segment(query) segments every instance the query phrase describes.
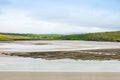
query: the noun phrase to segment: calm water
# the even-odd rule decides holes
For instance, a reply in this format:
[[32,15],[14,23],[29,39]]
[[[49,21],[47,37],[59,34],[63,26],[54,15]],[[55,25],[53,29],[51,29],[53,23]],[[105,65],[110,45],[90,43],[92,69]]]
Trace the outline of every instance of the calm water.
[[[120,48],[120,43],[116,42],[101,42],[85,41],[16,41],[12,42],[12,41],[10,42],[4,42],[0,43],[0,51],[4,51],[3,52],[7,51],[12,52],[14,51],[17,52],[15,51],[20,52],[35,52],[50,51],[64,51],[69,50],[67,51],[74,50],[81,50],[96,49],[101,49],[116,48]],[[41,45],[39,44],[44,44],[45,42],[45,45]]]
[[40,59],[24,58],[15,58],[1,57],[0,60],[0,71],[14,71],[27,72],[25,71],[30,72],[120,72],[120,61],[87,61],[79,60],[77,61],[68,59],[56,60],[48,60]]

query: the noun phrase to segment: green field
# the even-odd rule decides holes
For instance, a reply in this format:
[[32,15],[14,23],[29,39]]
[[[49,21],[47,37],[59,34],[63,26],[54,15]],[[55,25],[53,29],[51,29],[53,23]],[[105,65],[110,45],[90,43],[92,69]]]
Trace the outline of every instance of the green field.
[[0,33],[0,40],[8,40],[6,41],[11,40],[83,40],[98,41],[111,41],[120,42],[120,31],[115,31],[113,32],[104,32],[94,33],[80,34],[74,34],[68,35],[54,34],[24,34],[10,33]]

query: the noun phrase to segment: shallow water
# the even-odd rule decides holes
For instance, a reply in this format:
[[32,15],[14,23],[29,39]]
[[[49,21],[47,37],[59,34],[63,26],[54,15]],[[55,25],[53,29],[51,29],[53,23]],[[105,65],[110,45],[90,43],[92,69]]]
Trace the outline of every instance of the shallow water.
[[79,61],[67,59],[57,60],[48,60],[40,59],[24,58],[13,58],[5,57],[1,57],[0,60],[0,71],[13,71],[28,72],[120,72],[120,61],[89,61],[77,60]]
[[[67,51],[78,50],[82,50],[97,49],[103,49],[116,48],[120,48],[120,43],[116,42],[102,42],[86,41],[12,41],[10,42],[4,42],[0,43],[0,51],[1,51],[5,52],[3,51],[16,52],[36,52],[51,51]],[[39,43],[43,44],[44,43],[48,43],[44,45],[35,45],[37,44],[41,44]]]

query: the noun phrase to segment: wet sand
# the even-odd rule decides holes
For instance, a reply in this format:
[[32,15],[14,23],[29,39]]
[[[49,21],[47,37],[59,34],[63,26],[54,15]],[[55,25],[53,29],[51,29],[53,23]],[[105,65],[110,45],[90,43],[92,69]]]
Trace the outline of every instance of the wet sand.
[[17,57],[15,56],[6,55],[1,53],[0,53],[0,57]]
[[40,58],[48,60],[64,59],[68,59],[81,60],[120,60],[120,49],[98,49],[96,50],[86,50],[72,51],[57,51],[43,52],[13,52],[9,53],[5,52],[1,54],[1,56],[3,55],[15,57],[15,56],[18,57],[25,57],[36,58]]
[[[36,58],[40,58],[52,60],[57,59],[72,59],[89,60],[120,60],[120,43],[118,42],[105,42],[89,41],[61,41],[57,40],[59,41],[17,41],[1,42],[0,49],[0,53],[3,54],[12,56],[27,57]],[[1,56],[3,56],[2,54]]]
[[55,73],[51,72],[47,73],[33,73],[35,72],[31,73],[33,72],[29,73],[25,72],[24,73],[18,72],[0,72],[0,80],[120,80],[120,73],[73,73],[75,72],[71,73],[63,73],[65,72],[59,73]]

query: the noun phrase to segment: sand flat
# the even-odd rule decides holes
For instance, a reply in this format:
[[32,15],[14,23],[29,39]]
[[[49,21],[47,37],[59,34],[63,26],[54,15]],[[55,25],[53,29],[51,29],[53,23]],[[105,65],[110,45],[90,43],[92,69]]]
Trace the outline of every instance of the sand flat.
[[120,80],[120,73],[78,73],[70,72],[72,73],[67,73],[61,72],[63,73],[57,72],[58,73],[54,72],[56,73],[52,72],[40,73],[41,72],[37,73],[31,72],[32,73],[24,72],[25,73],[21,72],[0,72],[0,80]]

